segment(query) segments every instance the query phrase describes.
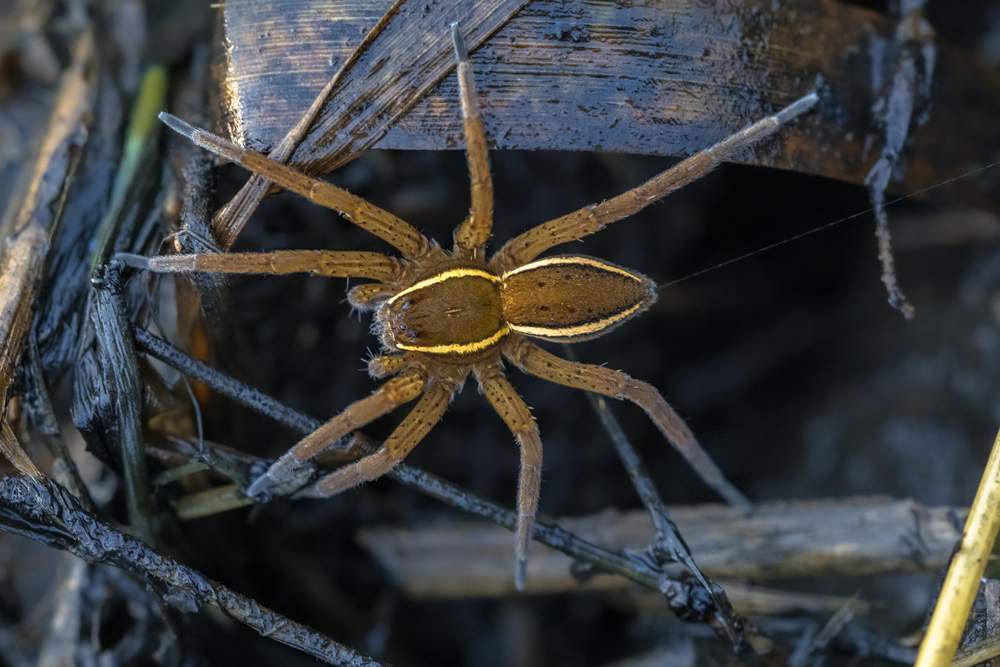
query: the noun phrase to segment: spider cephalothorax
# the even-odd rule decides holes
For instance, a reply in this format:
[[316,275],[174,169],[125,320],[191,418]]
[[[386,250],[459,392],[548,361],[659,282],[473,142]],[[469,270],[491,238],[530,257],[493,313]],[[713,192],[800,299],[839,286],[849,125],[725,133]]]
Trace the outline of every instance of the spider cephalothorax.
[[336,251],[285,251],[257,254],[204,254],[148,258],[121,256],[128,264],[162,272],[206,271],[279,274],[297,272],[375,280],[352,289],[348,297],[354,306],[375,312],[375,329],[387,352],[368,364],[373,377],[389,378],[375,393],[355,402],[289,450],[245,491],[250,498],[265,499],[269,491],[293,478],[295,468],[352,431],[414,399],[418,403],[376,452],[330,473],[298,492],[297,496],[329,496],[382,475],[393,468],[437,423],[470,373],[510,429],[521,450],[515,580],[520,589],[526,576],[527,550],[537,510],[542,456],[538,426],[503,372],[504,361],[525,372],[553,382],[637,403],[711,487],[732,503],[747,508],[750,502],[727,482],[684,423],[653,386],[612,369],[568,361],[539,348],[531,339],[572,342],[598,336],[641,312],[656,300],[654,282],[636,272],[587,256],[537,257],[551,247],[583,237],[634,213],[711,170],[722,158],[768,135],[817,103],[813,93],[619,196],[531,228],[503,246],[489,261],[485,248],[492,228],[493,195],[483,126],[464,42],[453,24],[468,159],[472,183],[472,214],[455,230],[453,251],[447,253],[409,224],[331,184],[316,180],[163,113],[165,123],[204,147],[326,207],[333,209],[398,249],[403,260],[372,252]]

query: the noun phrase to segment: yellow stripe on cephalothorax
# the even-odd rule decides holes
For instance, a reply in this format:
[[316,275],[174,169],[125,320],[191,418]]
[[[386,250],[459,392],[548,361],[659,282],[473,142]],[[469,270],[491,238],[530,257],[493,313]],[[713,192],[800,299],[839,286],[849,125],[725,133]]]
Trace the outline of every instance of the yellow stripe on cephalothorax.
[[400,292],[391,298],[387,303],[390,306],[402,297],[408,294],[451,279],[465,277],[479,277],[494,282],[500,282],[500,278],[494,274],[481,269],[469,268],[455,268],[440,273],[420,281]]
[[527,335],[543,338],[573,338],[597,333],[617,323],[626,319],[648,304],[644,302],[635,305],[625,310],[620,311],[609,317],[579,325],[564,327],[525,326],[507,323],[510,330]]
[[584,265],[631,278],[637,282],[642,282],[635,274],[619,267],[585,256],[557,256],[538,260],[504,273],[500,278],[501,282],[511,276],[527,271],[544,267],[562,265]]
[[467,354],[471,354],[485,350],[498,342],[512,330],[505,324],[496,333],[489,337],[472,343],[429,346],[407,345],[396,341],[395,346],[404,351],[412,351],[423,352],[431,354],[455,354],[460,355]]

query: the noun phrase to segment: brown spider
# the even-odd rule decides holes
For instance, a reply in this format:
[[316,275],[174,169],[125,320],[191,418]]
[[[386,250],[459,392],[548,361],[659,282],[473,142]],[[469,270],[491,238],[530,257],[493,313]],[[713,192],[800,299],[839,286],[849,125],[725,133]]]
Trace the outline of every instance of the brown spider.
[[158,272],[210,272],[276,274],[307,272],[321,275],[376,280],[350,289],[349,302],[359,309],[375,311],[375,328],[387,353],[370,361],[368,370],[375,379],[393,376],[371,395],[356,402],[290,449],[245,491],[248,496],[263,500],[274,487],[288,481],[296,467],[354,430],[419,397],[415,407],[376,452],[331,473],[297,493],[297,497],[327,497],[383,475],[403,459],[438,422],[470,373],[512,432],[521,452],[515,575],[516,587],[522,589],[539,496],[542,447],[535,419],[502,372],[504,358],[524,372],[550,381],[637,403],[708,484],[733,505],[749,508],[751,503],[725,479],[682,420],[652,386],[611,369],[561,359],[530,342],[530,338],[571,343],[599,336],[645,310],[656,300],[655,283],[643,275],[591,257],[567,255],[535,259],[548,248],[584,237],[636,212],[710,171],[725,157],[768,135],[817,103],[815,92],[673,167],[631,191],[529,229],[487,259],[484,249],[491,233],[493,196],[484,131],[466,48],[456,24],[452,26],[471,181],[471,215],[455,229],[453,251],[447,252],[407,223],[340,188],[305,175],[166,114],[160,116],[167,125],[207,149],[339,213],[399,249],[402,260],[372,252],[332,251],[284,251],[248,254],[202,254],[153,257],[118,256],[128,264]]

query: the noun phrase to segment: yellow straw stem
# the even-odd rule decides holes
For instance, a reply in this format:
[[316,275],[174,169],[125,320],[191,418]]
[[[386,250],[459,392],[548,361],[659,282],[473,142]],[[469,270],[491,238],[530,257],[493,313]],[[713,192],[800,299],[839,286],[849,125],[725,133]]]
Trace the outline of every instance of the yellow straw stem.
[[966,625],[969,614],[1000,526],[1000,434],[998,434],[968,518],[959,550],[954,555],[937,604],[918,654],[915,667],[946,667],[950,665]]

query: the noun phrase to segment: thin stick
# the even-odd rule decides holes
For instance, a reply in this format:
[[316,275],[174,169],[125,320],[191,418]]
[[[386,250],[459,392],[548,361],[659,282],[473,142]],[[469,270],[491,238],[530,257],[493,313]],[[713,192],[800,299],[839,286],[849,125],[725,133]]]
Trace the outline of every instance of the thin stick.
[[[698,622],[712,626],[717,622],[715,605],[704,604],[704,599],[697,589],[701,587],[697,582],[672,580],[665,586],[659,568],[652,566],[646,559],[616,554],[595,545],[557,526],[536,523],[533,536],[535,540],[562,552],[579,562],[592,566],[595,570],[619,575],[643,586],[663,593],[671,610],[679,617],[691,622]],[[476,496],[429,473],[401,463],[389,473],[392,478],[456,508],[477,515],[512,531],[517,529],[517,514]],[[748,664],[756,661],[755,653],[742,651],[742,646],[735,646]]]
[[139,350],[163,362],[184,374],[205,384],[221,395],[226,397],[243,406],[269,417],[293,430],[303,433],[312,432],[323,423],[281,403],[257,390],[217,370],[143,329],[134,329],[136,343]]
[[[639,496],[651,518],[656,532],[656,545],[667,559],[682,563],[689,568],[702,583],[707,590],[711,589],[696,565],[688,547],[671,517],[641,459],[627,438],[618,421],[602,396],[590,391],[584,391],[587,399],[597,415],[611,440]],[[568,359],[575,362],[577,358],[571,346],[564,343],[563,347]]]
[[[739,629],[740,625],[733,612],[731,603],[724,589],[706,578],[698,567],[678,528],[672,519],[639,455],[631,444],[604,398],[592,391],[584,391],[585,395],[612,441],[623,464],[654,525],[655,531],[654,556],[684,564],[713,599],[720,614],[721,625],[731,643],[745,650],[750,647]],[[568,359],[576,363],[577,359],[571,346],[565,343],[563,347]]]
[[[564,553],[577,560],[594,566],[599,570],[620,575],[645,587],[658,590],[658,573],[645,562],[610,552],[583,539],[557,526],[536,523],[534,530],[534,539]],[[398,481],[442,502],[490,521],[511,531],[516,532],[518,521],[517,513],[506,509],[497,504],[479,497],[435,475],[406,464],[400,464],[387,474]]]
[[1000,527],[1000,433],[998,433],[968,518],[963,536],[945,579],[939,599],[918,654],[915,667],[945,667],[950,665],[962,635],[988,559]]
[[293,647],[329,664],[354,667],[380,667],[379,663],[230,589],[207,578],[197,571],[161,555],[139,540],[117,531],[81,508],[74,496],[48,478],[36,479],[22,475],[0,479],[0,527],[7,532],[24,536],[46,545],[64,549],[92,564],[109,564],[140,576],[156,590],[166,588],[175,607],[184,601],[192,611],[207,603],[265,636]]

